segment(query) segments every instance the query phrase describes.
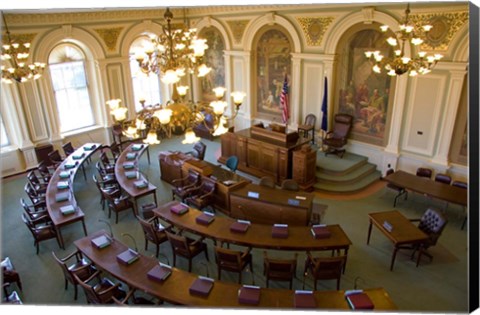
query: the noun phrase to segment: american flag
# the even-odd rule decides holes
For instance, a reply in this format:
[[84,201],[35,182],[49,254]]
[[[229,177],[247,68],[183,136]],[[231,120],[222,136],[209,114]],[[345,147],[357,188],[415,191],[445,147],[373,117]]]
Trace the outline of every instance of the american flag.
[[287,124],[289,117],[289,108],[288,89],[288,79],[286,74],[285,77],[282,90],[282,92],[280,98],[280,104],[282,107],[282,119],[284,124]]

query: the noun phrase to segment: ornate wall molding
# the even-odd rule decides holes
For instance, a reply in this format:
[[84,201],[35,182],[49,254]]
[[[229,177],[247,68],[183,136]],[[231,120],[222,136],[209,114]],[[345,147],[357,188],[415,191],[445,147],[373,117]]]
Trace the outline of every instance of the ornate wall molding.
[[[20,34],[10,34],[10,36],[12,40],[12,42],[23,43],[32,43],[33,39],[37,36],[38,33],[26,33]],[[6,38],[5,36],[7,35],[3,34],[2,33],[2,38]]]
[[296,17],[297,20],[301,26],[303,32],[308,46],[320,46],[324,35],[327,29],[334,19],[333,17],[308,18],[302,17]]
[[109,51],[115,51],[116,49],[119,36],[124,27],[118,27],[114,28],[110,28],[94,29],[95,32],[101,37]]
[[429,24],[433,26],[432,30],[427,33],[426,40],[421,46],[421,49],[426,50],[441,50],[446,51],[455,35],[468,21],[469,14],[466,10],[465,12],[459,12],[435,14],[417,14],[411,16],[411,20],[417,27],[421,27],[422,25]]
[[234,41],[236,44],[240,44],[245,30],[247,25],[249,22],[249,20],[233,20],[229,21],[226,22],[229,26],[233,36]]

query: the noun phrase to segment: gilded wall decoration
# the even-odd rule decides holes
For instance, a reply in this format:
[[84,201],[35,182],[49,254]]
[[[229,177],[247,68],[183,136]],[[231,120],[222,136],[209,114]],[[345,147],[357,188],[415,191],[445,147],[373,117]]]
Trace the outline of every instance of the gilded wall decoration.
[[246,27],[249,21],[250,20],[235,20],[233,21],[227,21],[228,24],[232,32],[235,43],[237,44],[241,43],[242,38]]
[[121,32],[123,29],[123,27],[118,27],[116,28],[115,28],[94,29],[99,35],[103,40],[109,51],[115,51],[116,47],[117,41]]
[[[12,41],[12,42],[23,43],[32,43],[33,40],[37,34],[38,33],[32,33],[16,34],[12,34],[11,32],[10,37]],[[6,34],[2,34],[2,38],[6,38]]]
[[302,18],[300,17],[296,19],[300,24],[302,28],[308,46],[319,46],[328,27],[334,19],[333,17],[317,18]]
[[429,31],[426,36],[426,41],[421,46],[422,49],[427,50],[447,50],[451,41],[455,35],[468,21],[468,12],[455,12],[453,13],[431,14],[422,14],[412,15],[411,20],[418,28],[424,25],[429,24],[433,26],[432,30]]

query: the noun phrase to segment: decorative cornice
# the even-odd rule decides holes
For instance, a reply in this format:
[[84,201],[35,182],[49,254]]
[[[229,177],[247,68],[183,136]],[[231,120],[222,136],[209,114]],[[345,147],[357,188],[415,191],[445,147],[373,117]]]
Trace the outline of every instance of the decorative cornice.
[[333,17],[321,17],[317,18],[303,17],[296,17],[297,20],[301,26],[308,46],[320,46],[322,40],[327,28],[331,24],[334,19]]
[[116,49],[117,41],[121,32],[123,29],[123,27],[118,27],[114,28],[110,28],[94,29],[94,30],[103,40],[109,51],[115,51]]
[[[10,33],[10,37],[12,41],[12,42],[16,42],[21,44],[26,43],[31,43],[38,33],[24,33],[14,34]],[[6,34],[2,34],[2,38],[6,38]]]
[[418,29],[423,25],[429,24],[434,27],[427,33],[425,42],[421,45],[421,49],[426,50],[441,50],[446,51],[456,33],[468,22],[469,16],[468,11],[462,12],[447,13],[435,14],[421,14],[411,15],[411,20]]
[[237,44],[241,43],[242,38],[247,25],[249,22],[249,20],[230,20],[232,21],[227,21],[233,35],[234,40],[236,44]]

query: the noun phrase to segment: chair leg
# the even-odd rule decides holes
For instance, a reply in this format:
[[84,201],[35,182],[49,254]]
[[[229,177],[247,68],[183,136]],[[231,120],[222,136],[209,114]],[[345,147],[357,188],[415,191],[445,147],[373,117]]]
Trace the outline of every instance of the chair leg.
[[77,300],[78,293],[78,289],[76,284],[72,285],[74,286],[74,300]]
[[188,271],[191,272],[192,266],[192,258],[189,258],[189,264]]
[[159,251],[159,244],[156,244],[156,256],[158,259]]

